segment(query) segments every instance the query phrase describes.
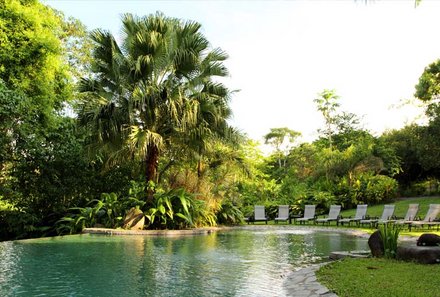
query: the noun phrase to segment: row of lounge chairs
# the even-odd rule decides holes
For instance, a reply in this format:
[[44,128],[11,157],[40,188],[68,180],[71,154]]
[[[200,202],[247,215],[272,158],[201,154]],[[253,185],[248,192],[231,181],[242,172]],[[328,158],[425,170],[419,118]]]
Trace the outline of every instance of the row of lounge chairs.
[[[394,216],[395,205],[385,205],[382,214],[380,218],[369,218],[367,215],[367,211],[368,205],[364,204],[362,205],[358,205],[354,217],[344,218],[340,216],[341,206],[339,205],[331,205],[328,216],[324,218],[317,218],[315,213],[316,209],[316,205],[305,205],[304,214],[302,217],[294,217],[294,221],[303,224],[307,222],[312,222],[316,223],[329,224],[334,221],[337,225],[342,224],[340,225],[355,223],[358,225],[369,225],[372,227],[376,227],[380,224],[393,224],[407,226],[410,231],[412,227],[437,226],[437,230],[439,230],[440,222],[436,220],[440,213],[440,204],[430,204],[427,214],[423,220],[417,218],[419,206],[418,204],[409,204],[407,212],[404,218],[398,218]],[[291,222],[292,216],[290,216],[289,205],[280,205],[278,211],[278,215],[275,219],[275,223],[282,221]],[[265,221],[267,225],[268,219],[266,215],[264,206],[256,205],[254,209],[254,219],[247,222],[254,221]]]

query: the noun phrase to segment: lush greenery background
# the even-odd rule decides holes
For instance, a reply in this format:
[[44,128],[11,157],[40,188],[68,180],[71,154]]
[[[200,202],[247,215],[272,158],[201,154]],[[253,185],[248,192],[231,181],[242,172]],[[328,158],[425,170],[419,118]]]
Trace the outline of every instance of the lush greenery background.
[[61,14],[35,0],[10,0],[0,5],[0,219],[0,240],[78,232],[85,226],[121,227],[127,210],[135,208],[145,213],[147,228],[180,228],[221,224],[237,224],[252,212],[253,204],[266,205],[270,216],[274,216],[278,205],[290,204],[293,212],[300,212],[306,203],[317,204],[319,212],[325,213],[332,203],[342,204],[345,210],[359,203],[376,204],[389,201],[398,196],[439,195],[440,161],[440,109],[437,102],[440,90],[439,60],[428,66],[421,77],[415,94],[426,106],[426,113],[430,120],[426,126],[411,125],[376,136],[363,128],[361,119],[357,115],[345,112],[335,90],[324,90],[315,97],[317,112],[322,114],[325,124],[320,131],[320,138],[310,143],[297,143],[300,132],[284,127],[274,128],[266,133],[265,142],[273,147],[273,154],[264,157],[257,143],[227,124],[231,114],[229,100],[233,93],[217,79],[229,74],[223,63],[228,55],[220,49],[212,49],[198,23],[170,18],[159,13],[147,16],[123,15],[121,22],[123,37],[120,43],[105,29],[88,32],[77,20],[67,19]]

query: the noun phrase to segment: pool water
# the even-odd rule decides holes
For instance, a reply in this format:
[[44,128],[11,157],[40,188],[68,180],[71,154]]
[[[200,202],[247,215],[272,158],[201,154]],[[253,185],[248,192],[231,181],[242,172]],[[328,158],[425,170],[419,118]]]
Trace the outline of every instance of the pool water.
[[356,237],[337,231],[319,231],[303,228],[299,229],[291,226],[256,226],[212,233],[207,235],[172,237],[80,235],[0,243],[0,296],[253,296],[286,296],[286,277],[291,271],[296,270],[308,264],[324,261],[331,251],[367,250],[367,239]]

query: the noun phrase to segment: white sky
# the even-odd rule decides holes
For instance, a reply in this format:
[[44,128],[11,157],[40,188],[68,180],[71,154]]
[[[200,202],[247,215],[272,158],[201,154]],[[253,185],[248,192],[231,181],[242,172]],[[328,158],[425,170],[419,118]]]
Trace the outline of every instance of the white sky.
[[231,75],[224,83],[231,89],[241,90],[233,96],[231,104],[234,114],[231,124],[247,134],[253,139],[262,141],[262,136],[269,132],[270,128],[286,127],[303,133],[303,142],[317,138],[317,129],[323,127],[323,119],[312,100],[324,89],[335,89],[340,98],[341,109],[363,117],[364,127],[377,135],[388,129],[399,128],[412,121],[423,112],[413,106],[390,108],[404,100],[412,98],[415,84],[426,66],[440,57],[440,40],[438,32],[438,22],[440,14],[440,1],[425,0],[415,9],[414,0],[364,1],[345,0],[273,1],[138,1],[48,0],[43,2],[80,20],[90,29],[100,28],[107,29],[118,35],[121,24],[121,14],[128,12],[144,16],[161,10],[167,16],[196,21],[202,24],[204,34],[214,47],[220,47],[231,56],[226,63]]

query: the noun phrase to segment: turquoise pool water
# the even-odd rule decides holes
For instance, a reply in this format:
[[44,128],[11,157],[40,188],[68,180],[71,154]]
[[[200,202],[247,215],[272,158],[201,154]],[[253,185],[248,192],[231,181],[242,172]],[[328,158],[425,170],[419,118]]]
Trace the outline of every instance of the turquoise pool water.
[[204,235],[168,238],[162,237],[83,235],[0,243],[0,296],[252,296],[285,296],[285,278],[290,272],[310,263],[321,262],[331,251],[367,249],[367,240],[335,231],[317,231],[289,226],[259,226],[247,228]]

